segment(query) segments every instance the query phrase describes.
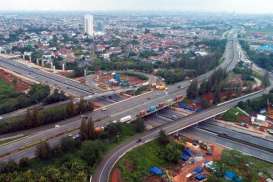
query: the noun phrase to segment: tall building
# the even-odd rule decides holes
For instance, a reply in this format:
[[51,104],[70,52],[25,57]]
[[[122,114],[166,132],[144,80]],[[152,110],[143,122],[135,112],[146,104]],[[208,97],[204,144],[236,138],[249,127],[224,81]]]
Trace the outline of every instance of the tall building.
[[92,37],[94,36],[94,20],[93,15],[85,15],[84,20],[84,32],[88,35]]

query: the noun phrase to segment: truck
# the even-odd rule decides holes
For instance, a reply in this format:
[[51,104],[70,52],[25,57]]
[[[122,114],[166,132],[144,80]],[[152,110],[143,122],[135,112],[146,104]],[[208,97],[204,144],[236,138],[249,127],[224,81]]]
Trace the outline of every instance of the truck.
[[175,101],[179,101],[183,99],[183,96],[181,95],[177,96],[176,95]]
[[102,133],[104,131],[104,127],[96,127],[95,129],[95,133],[98,134]]
[[164,85],[158,85],[157,84],[156,89],[161,90],[166,90],[168,88]]
[[147,112],[145,111],[147,110],[143,110],[139,112],[138,116],[141,117],[145,116]]
[[158,104],[158,108],[163,108],[165,105],[165,103],[163,102]]
[[147,111],[148,113],[155,112],[157,110],[156,106],[152,105],[154,106],[150,106]]
[[122,123],[128,122],[132,120],[132,116],[131,115],[127,115],[127,116],[121,118],[120,121]]
[[168,99],[166,102],[169,104],[170,104],[174,101],[172,99]]

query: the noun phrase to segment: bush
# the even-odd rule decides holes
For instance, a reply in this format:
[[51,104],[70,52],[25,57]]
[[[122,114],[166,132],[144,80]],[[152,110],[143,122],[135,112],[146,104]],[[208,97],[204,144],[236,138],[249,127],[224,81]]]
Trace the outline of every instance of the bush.
[[134,125],[136,132],[140,133],[144,132],[145,129],[144,120],[140,118],[138,119],[134,122]]
[[18,166],[14,161],[10,161],[6,163],[1,163],[0,166],[0,173],[11,173],[17,170],[18,170]]
[[161,145],[167,145],[170,141],[169,137],[167,136],[165,132],[161,130],[159,134],[159,136],[158,140]]
[[28,167],[30,164],[29,158],[24,158],[20,159],[19,163],[19,167],[22,168]]
[[36,156],[41,159],[44,160],[46,160],[50,158],[51,154],[51,149],[48,143],[47,142],[44,142],[40,143],[37,147],[35,153],[36,151]]
[[77,142],[70,137],[64,137],[63,139],[62,137],[61,144],[61,148],[63,152],[71,151],[75,149],[78,145],[78,142]]
[[100,141],[87,141],[83,143],[81,149],[81,158],[87,162],[88,164],[93,166],[93,165],[101,159],[101,156],[102,154],[105,150],[104,144]]
[[162,149],[163,151],[162,150],[163,158],[167,161],[172,163],[176,163],[178,162],[180,158],[181,152],[183,149],[184,148],[180,145],[174,142],[170,142],[170,143],[166,145],[164,149]]

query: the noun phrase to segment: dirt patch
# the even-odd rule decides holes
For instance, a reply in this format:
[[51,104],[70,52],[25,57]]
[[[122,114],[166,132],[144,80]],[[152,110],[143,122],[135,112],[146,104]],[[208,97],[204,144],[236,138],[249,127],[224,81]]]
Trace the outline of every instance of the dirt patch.
[[148,176],[144,178],[144,182],[164,182],[164,181],[161,177],[155,176]]
[[111,176],[111,182],[123,182],[121,177],[121,173],[119,169],[120,168],[115,167],[117,168],[114,168],[114,169]]
[[[174,175],[173,180],[175,182],[195,182],[199,181],[195,179],[194,175],[190,176],[190,175],[195,168],[199,166],[204,166],[205,161],[217,161],[221,159],[223,148],[215,144],[209,145],[211,148],[212,155],[207,155],[207,151],[204,150],[197,146],[192,145],[191,143],[187,142],[186,145],[186,147],[190,148],[192,152],[193,152],[195,157],[193,161],[190,160],[186,162],[183,162],[181,166],[179,171]],[[204,175],[208,175],[210,173],[209,172],[205,167],[203,173]],[[188,178],[185,176],[189,175]]]
[[211,145],[213,156],[212,154],[212,159],[210,160],[217,161],[221,160],[222,153],[224,149],[225,148],[215,145]]
[[30,88],[31,84],[25,81],[20,78],[18,78],[11,74],[1,69],[0,70],[0,78],[4,80],[6,82],[13,85],[16,91],[20,92],[24,92]]

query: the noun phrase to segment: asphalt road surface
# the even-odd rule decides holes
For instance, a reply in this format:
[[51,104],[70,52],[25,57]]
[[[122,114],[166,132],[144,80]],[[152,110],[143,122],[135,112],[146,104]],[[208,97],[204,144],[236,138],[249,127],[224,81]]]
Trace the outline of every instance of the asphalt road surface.
[[[187,89],[191,82],[192,81],[186,81],[170,86],[167,92],[155,91],[151,92],[138,96],[107,106],[106,105],[106,110],[99,110],[92,113],[93,120],[101,120],[95,124],[100,125],[105,125],[115,120],[118,120],[126,115],[130,115],[135,116],[142,110],[146,110],[149,106],[153,105],[157,105],[162,102],[165,102],[166,100],[175,98],[175,96],[180,95],[185,95]],[[80,117],[73,118],[75,122],[70,122],[61,126],[60,128],[54,128],[45,130],[16,142],[13,142],[7,145],[0,148],[0,159],[3,160],[12,159],[16,159],[17,153],[27,148],[31,150],[35,150],[35,142],[43,140],[49,140],[57,135],[61,135],[67,132],[77,130],[80,126]],[[239,58],[238,54],[233,53],[237,50],[238,43],[235,39],[230,39],[227,43],[226,49],[223,58],[223,62],[216,68],[208,73],[207,73],[196,78],[200,81],[208,78],[216,69],[221,68],[229,70],[232,70],[238,62]],[[32,157],[27,155],[24,157]]]
[[75,96],[84,96],[94,94],[95,92],[88,87],[74,80],[52,73],[47,72],[21,63],[14,60],[9,60],[5,58],[0,57],[0,67],[2,67],[6,69],[31,79],[50,86],[58,88],[64,91],[65,92]]
[[[141,136],[136,137],[130,141],[122,145],[117,147],[117,148],[107,155],[97,168],[96,172],[92,180],[94,182],[107,182],[110,175],[112,169],[119,159],[129,151],[139,146],[149,142],[155,139],[159,136],[159,132],[162,130],[168,134],[172,134],[181,130],[185,129],[202,122],[214,117],[220,114],[225,112],[231,108],[237,105],[240,101],[244,101],[248,99],[252,99],[261,96],[265,91],[260,91],[255,93],[239,98],[233,100],[219,105],[205,111],[188,116],[175,122],[166,124],[154,130],[147,132]],[[141,139],[142,142],[137,142]]]
[[[236,134],[237,135],[232,137],[235,138],[239,140],[240,141],[235,141],[230,139],[219,136],[217,132],[208,131],[198,127],[193,127],[183,131],[182,134],[183,135],[190,138],[198,140],[201,140],[205,142],[218,144],[231,149],[237,150],[245,154],[253,156],[262,160],[267,161],[273,163],[273,153],[263,149],[261,149],[259,145],[257,146],[252,145],[253,143],[252,138],[253,140],[253,136],[249,135],[241,134],[243,133],[235,132]],[[244,141],[240,142],[241,138],[240,137],[246,138],[251,143],[244,143]],[[262,140],[263,142],[270,143],[271,147],[273,144],[273,142],[265,141],[267,140]],[[235,131],[229,130],[233,133],[230,136],[235,133],[233,132]],[[227,130],[229,129],[224,129]]]

